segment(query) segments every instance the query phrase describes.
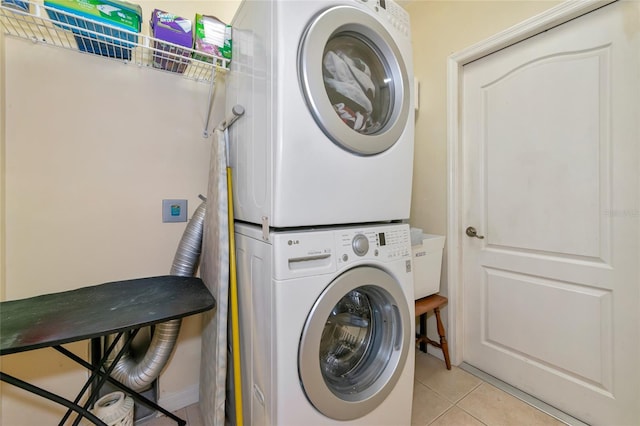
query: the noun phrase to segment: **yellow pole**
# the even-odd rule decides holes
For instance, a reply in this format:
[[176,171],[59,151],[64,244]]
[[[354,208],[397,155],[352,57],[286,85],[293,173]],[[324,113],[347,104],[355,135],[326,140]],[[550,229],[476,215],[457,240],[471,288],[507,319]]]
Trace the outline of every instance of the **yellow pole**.
[[239,308],[236,269],[235,234],[234,223],[233,200],[232,171],[230,167],[227,167],[228,212],[229,236],[229,251],[230,273],[230,288],[232,332],[233,359],[234,367],[234,387],[236,426],[243,426],[242,392],[239,337],[240,339],[239,322]]

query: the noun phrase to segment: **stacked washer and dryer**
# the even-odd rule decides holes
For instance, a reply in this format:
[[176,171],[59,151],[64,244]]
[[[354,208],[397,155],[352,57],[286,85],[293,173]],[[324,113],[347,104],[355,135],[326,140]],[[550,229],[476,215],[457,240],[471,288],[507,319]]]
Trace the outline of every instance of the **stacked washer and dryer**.
[[230,129],[234,195],[244,423],[252,425],[410,425],[414,366],[414,298],[408,218],[410,210],[414,137],[414,113],[411,45],[408,13],[391,0],[260,0],[242,2],[233,21],[233,59],[227,81],[227,106],[243,105],[246,114]]

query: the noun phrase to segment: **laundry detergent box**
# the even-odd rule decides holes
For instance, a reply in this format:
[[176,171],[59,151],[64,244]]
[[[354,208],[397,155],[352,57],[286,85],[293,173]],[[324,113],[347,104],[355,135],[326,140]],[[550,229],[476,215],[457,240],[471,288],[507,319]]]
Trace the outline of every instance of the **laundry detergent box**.
[[77,42],[79,50],[101,55],[125,59],[130,59],[131,49],[137,42],[142,20],[142,10],[139,5],[123,1],[109,0],[44,0],[48,15],[51,19],[58,22],[58,26],[72,31]]
[[194,48],[196,51],[193,58],[211,63],[211,58],[203,55],[199,55],[198,52],[202,52],[211,55],[231,60],[231,26],[226,24],[214,16],[196,14],[195,22],[194,43]]
[[[154,67],[174,72],[183,73],[190,61],[189,59],[192,52],[193,40],[192,21],[158,9],[155,9],[152,13],[150,24],[154,40],[153,45],[154,49],[153,62]],[[168,42],[163,44],[162,40]]]

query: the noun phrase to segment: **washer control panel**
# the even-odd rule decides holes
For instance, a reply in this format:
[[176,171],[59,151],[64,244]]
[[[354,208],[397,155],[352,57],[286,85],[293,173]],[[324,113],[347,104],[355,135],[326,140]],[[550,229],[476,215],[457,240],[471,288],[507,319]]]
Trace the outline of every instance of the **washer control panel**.
[[[401,261],[412,262],[410,233],[408,224],[382,224],[378,225],[350,226],[286,232],[270,232],[270,239],[273,246],[274,278],[284,279],[332,273],[353,263],[367,261],[383,263]],[[262,232],[259,227],[251,225],[236,225],[236,231],[262,242]]]
[[363,256],[367,254],[369,249],[369,240],[364,234],[358,234],[353,237],[352,242],[352,247],[356,255]]
[[365,259],[372,259],[380,261],[394,261],[411,257],[411,249],[409,229],[408,225],[385,225],[381,226],[364,228],[352,228],[335,231],[336,239],[337,261],[339,266],[350,262]]

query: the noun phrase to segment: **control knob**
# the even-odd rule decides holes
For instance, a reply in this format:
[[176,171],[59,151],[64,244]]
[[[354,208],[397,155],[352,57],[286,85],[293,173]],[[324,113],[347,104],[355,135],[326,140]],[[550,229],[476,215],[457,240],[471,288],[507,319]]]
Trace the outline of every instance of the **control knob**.
[[357,234],[352,241],[352,247],[356,255],[360,256],[364,256],[368,252],[369,248],[369,243],[368,239],[365,235],[361,234]]

